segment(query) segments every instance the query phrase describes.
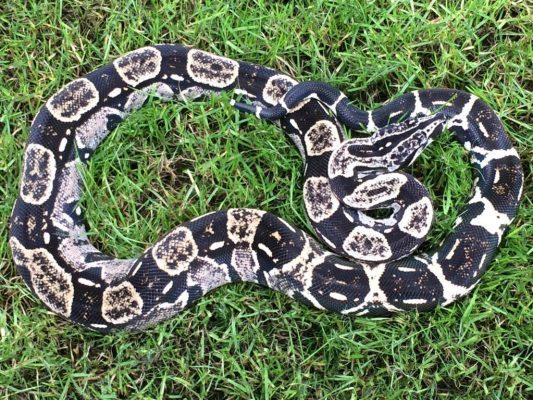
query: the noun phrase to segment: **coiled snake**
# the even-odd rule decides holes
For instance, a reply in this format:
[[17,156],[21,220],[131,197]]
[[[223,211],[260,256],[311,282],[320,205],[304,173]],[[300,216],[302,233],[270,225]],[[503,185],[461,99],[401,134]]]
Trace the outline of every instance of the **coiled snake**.
[[[518,156],[495,113],[474,95],[455,90],[442,89],[422,90],[407,94],[370,113],[353,108],[341,92],[321,82],[302,83],[267,67],[233,60],[179,45],[159,45],[138,49],[89,74],[71,82],[51,97],[33,121],[26,150],[19,195],[11,218],[10,243],[15,263],[26,284],[51,310],[76,323],[101,331],[142,328],[175,314],[212,289],[229,282],[246,281],[264,285],[314,307],[349,314],[381,315],[411,309],[426,310],[466,295],[480,279],[492,259],[504,231],[515,216],[522,188],[523,176]],[[235,103],[239,109],[255,113],[260,118],[277,121],[299,149],[305,161],[304,202],[317,237],[331,249],[327,250],[312,237],[270,213],[253,209],[235,209],[213,212],[182,224],[134,259],[120,260],[102,254],[88,242],[79,203],[82,185],[77,164],[86,162],[109,131],[134,110],[141,107],[151,93],[163,98],[190,99],[229,89],[251,100],[252,104]],[[454,232],[429,254],[410,255],[421,244],[430,227],[434,214],[427,190],[412,176],[396,170],[411,163],[445,128],[450,129],[469,152],[478,174],[472,197],[456,222]],[[346,140],[338,121],[353,129],[373,133],[369,137]],[[382,208],[392,209],[392,215],[383,219],[373,218],[364,211]]]

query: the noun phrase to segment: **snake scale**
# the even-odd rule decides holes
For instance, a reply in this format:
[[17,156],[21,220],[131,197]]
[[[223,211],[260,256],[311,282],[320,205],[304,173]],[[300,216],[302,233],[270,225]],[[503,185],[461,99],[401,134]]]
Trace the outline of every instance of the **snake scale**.
[[[441,304],[445,305],[470,292],[491,262],[504,232],[516,213],[524,181],[520,161],[496,114],[474,95],[451,89],[420,90],[403,95],[373,111],[362,111],[350,105],[345,95],[329,85],[318,82],[301,83],[275,70],[178,45],[156,45],[135,50],[83,77],[68,83],[48,100],[33,121],[25,154],[19,197],[14,205],[10,228],[10,243],[14,261],[27,286],[54,312],[75,323],[103,332],[121,329],[140,329],[172,316],[214,288],[235,281],[253,282],[277,290],[303,303],[344,314],[383,315],[412,309],[427,310]],[[267,211],[239,208],[213,212],[181,224],[134,259],[115,259],[98,251],[87,239],[83,213],[78,203],[83,192],[79,166],[87,161],[112,128],[145,103],[150,94],[165,99],[189,100],[230,89],[248,103],[232,103],[239,109],[278,123],[298,148],[305,162],[303,196],[308,215],[317,237],[329,250],[308,234]],[[472,197],[455,223],[454,231],[433,252],[411,254],[420,246],[432,224],[433,210],[427,189],[412,176],[398,170],[409,164],[445,129],[451,130],[469,153],[477,174]],[[358,132],[372,135],[346,140],[340,123]],[[388,209],[391,215],[384,218],[372,217],[369,210]]]

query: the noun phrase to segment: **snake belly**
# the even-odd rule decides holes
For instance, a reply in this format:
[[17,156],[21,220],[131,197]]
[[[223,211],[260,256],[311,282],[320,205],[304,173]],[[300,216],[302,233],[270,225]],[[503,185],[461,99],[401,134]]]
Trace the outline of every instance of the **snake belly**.
[[[495,113],[474,95],[454,90],[436,89],[408,93],[372,112],[347,110],[346,96],[334,90],[318,97],[312,85],[302,90],[294,79],[275,70],[178,45],[156,45],[135,50],[85,76],[68,83],[48,100],[32,123],[25,152],[20,191],[11,217],[10,242],[14,261],[26,284],[52,311],[77,324],[103,332],[119,329],[140,329],[172,316],[211,290],[229,282],[246,281],[272,288],[308,305],[345,314],[383,315],[398,311],[430,309],[465,295],[476,285],[492,259],[505,229],[515,217],[522,189],[523,175],[518,156]],[[80,202],[82,185],[78,164],[87,162],[112,128],[145,103],[150,94],[166,99],[188,100],[230,89],[252,102],[260,118],[264,110],[281,105],[286,109],[278,123],[299,149],[305,162],[304,198],[309,218],[317,235],[329,250],[308,234],[267,211],[241,208],[212,212],[182,224],[134,259],[116,259],[100,252],[88,242]],[[457,220],[454,231],[434,250],[426,254],[409,255],[419,246],[430,226],[433,214],[427,191],[412,177],[396,170],[412,162],[445,127],[454,132],[469,153],[477,174],[472,197]],[[346,140],[339,123],[331,111],[370,133],[370,137]],[[364,212],[377,208],[392,208],[391,217],[375,220]],[[291,96],[298,100],[288,105]]]

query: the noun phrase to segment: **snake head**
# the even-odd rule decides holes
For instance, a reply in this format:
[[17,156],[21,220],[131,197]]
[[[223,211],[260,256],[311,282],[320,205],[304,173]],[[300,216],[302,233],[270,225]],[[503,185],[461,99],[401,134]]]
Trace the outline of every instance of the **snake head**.
[[354,176],[355,171],[368,171],[383,170],[394,171],[411,164],[432,141],[436,137],[443,131],[446,120],[444,116],[440,114],[411,118],[401,122],[391,124],[380,128],[370,138],[356,138],[344,141],[331,155],[328,168],[329,177],[343,176],[348,178]]
[[[313,207],[311,199],[327,198],[315,193],[328,191],[330,197],[336,197],[331,203],[341,210],[340,218],[346,218],[345,222],[336,224],[332,231],[331,217],[328,224],[315,220],[315,228],[326,242],[335,243],[335,238],[342,237],[347,238],[341,243],[337,243],[335,250],[351,258],[369,262],[384,262],[404,257],[410,254],[422,244],[431,226],[434,214],[428,191],[417,179],[410,175],[396,170],[413,162],[423,150],[444,129],[445,117],[439,114],[411,118],[379,128],[370,138],[357,138],[342,142],[331,154],[328,165],[328,183],[323,182],[321,186],[311,180],[305,193],[309,195],[306,203]],[[389,208],[393,212],[386,218],[374,218],[369,211]]]

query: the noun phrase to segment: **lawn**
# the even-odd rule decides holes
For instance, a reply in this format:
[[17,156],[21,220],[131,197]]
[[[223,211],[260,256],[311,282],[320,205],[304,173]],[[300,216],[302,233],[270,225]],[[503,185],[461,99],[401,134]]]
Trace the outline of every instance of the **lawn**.
[[[431,312],[402,314],[389,318],[346,317],[309,308],[278,293],[248,284],[233,284],[216,290],[177,316],[144,332],[101,335],[72,325],[47,311],[31,294],[17,274],[8,245],[8,220],[17,192],[24,147],[32,118],[50,95],[66,83],[140,46],[158,43],[183,43],[218,54],[274,67],[301,80],[324,80],[342,89],[357,107],[369,109],[417,88],[448,87],[471,91],[495,109],[520,153],[530,182],[532,149],[533,9],[525,0],[421,1],[224,1],[10,0],[0,3],[0,397],[7,399],[418,399],[524,399],[533,397],[532,354],[532,280],[530,264],[532,239],[532,188],[526,186],[520,212],[501,244],[498,255],[476,289],[465,300]],[[270,211],[309,231],[302,198],[302,163],[298,152],[278,128],[236,111],[229,105],[230,93],[205,101],[187,104],[152,102],[119,126],[93,156],[86,175],[87,188],[84,202],[92,240],[101,250],[119,257],[132,257],[180,223],[207,212],[232,207],[253,207]],[[430,188],[437,218],[426,248],[434,247],[449,233],[462,205],[468,200],[473,180],[467,155],[450,134],[443,134],[409,170]]]

